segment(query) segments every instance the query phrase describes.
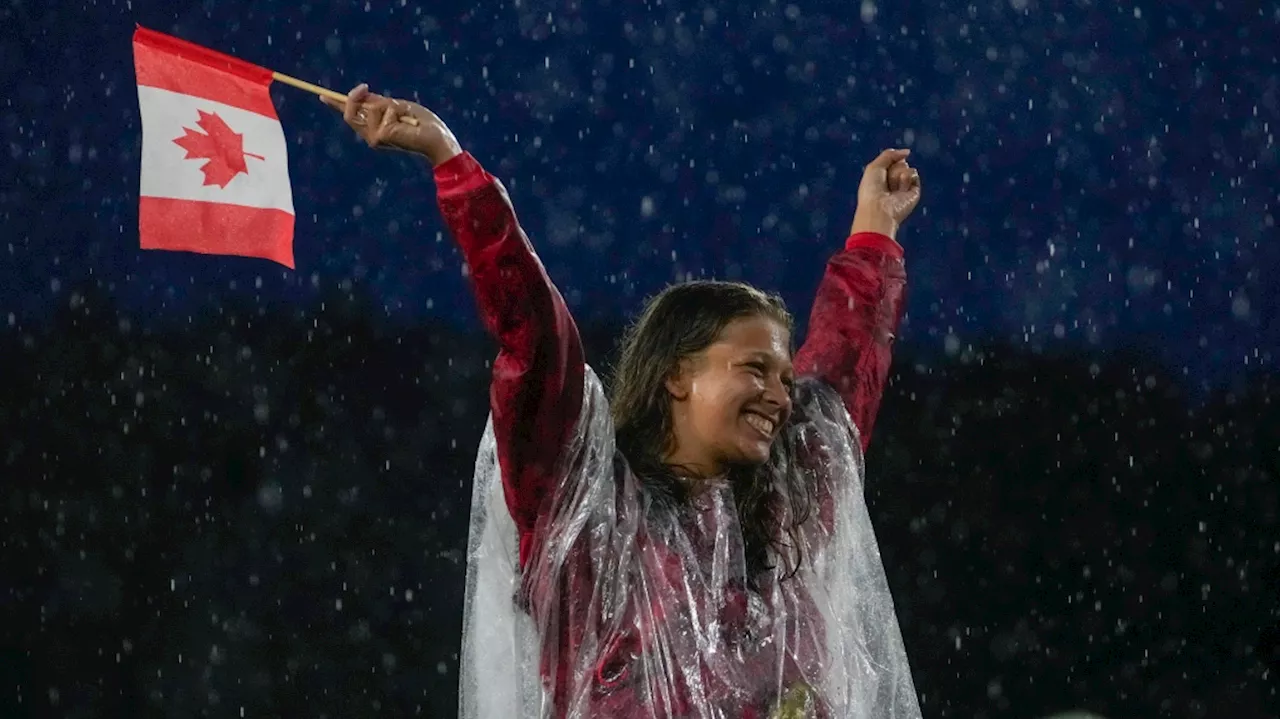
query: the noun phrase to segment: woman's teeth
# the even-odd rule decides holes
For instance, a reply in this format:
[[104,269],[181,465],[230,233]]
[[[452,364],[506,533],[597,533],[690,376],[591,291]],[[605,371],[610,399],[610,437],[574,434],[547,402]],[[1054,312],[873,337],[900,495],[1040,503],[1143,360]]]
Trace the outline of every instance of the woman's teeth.
[[772,436],[774,428],[774,423],[770,420],[755,414],[748,414],[746,417],[746,422],[755,429],[767,436]]

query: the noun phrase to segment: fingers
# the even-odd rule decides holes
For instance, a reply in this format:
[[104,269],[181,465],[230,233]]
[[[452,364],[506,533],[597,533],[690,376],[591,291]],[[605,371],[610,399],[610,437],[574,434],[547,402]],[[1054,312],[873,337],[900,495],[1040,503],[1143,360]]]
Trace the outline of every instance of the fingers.
[[399,114],[397,111],[396,103],[392,102],[383,108],[378,124],[369,141],[370,146],[376,146],[389,140],[392,132],[399,123]]
[[866,166],[868,170],[887,170],[897,162],[905,160],[909,155],[911,151],[908,149],[887,149],[882,152]]
[[903,184],[899,191],[894,193],[892,199],[896,206],[895,213],[901,221],[906,219],[915,209],[922,197],[922,190],[919,172],[913,169],[905,176]]
[[920,171],[913,168],[907,160],[898,160],[888,171],[888,178],[890,178],[890,189],[907,189],[914,183],[919,185],[920,179]]
[[920,176],[919,171],[903,162],[901,171],[900,171],[899,190],[906,191],[919,188],[920,184]]
[[859,194],[870,193],[867,198],[873,195],[894,191],[894,185],[890,176],[890,170],[899,163],[904,163],[911,150],[901,149],[888,149],[883,151],[866,166],[859,190]]
[[911,169],[905,160],[900,160],[892,165],[889,169],[887,175],[887,187],[890,192],[896,192],[905,188],[909,180]]
[[918,170],[912,168],[906,160],[900,160],[890,167],[887,174],[887,187],[890,192],[908,191],[914,188],[919,188],[920,178]]
[[393,124],[399,114],[391,111],[390,107],[397,102],[370,92],[367,83],[361,83],[348,92],[345,101],[321,96],[321,101],[327,106],[342,112],[344,121],[362,137],[371,147],[375,147],[387,139],[391,131],[388,125]]

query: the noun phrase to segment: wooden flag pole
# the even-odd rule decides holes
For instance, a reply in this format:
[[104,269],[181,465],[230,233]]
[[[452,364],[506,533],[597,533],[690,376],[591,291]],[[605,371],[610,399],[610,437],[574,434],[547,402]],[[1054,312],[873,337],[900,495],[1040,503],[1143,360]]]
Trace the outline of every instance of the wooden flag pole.
[[[333,90],[286,75],[282,73],[273,71],[273,79],[277,81],[312,93],[321,96],[345,103],[347,96]],[[417,118],[410,116],[400,116],[399,121],[415,126],[419,124]]]
[[277,81],[322,96],[328,97],[337,101],[345,102],[347,96],[338,92],[277,72],[273,72],[273,78]]

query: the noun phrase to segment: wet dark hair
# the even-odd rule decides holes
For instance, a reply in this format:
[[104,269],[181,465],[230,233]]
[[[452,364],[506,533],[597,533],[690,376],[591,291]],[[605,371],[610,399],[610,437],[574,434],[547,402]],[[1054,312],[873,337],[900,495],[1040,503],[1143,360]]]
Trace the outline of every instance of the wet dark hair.
[[[671,286],[651,299],[625,335],[611,381],[611,404],[618,446],[657,507],[677,510],[690,502],[690,483],[681,480],[681,468],[664,463],[675,444],[671,399],[665,382],[678,371],[681,362],[706,350],[735,319],[759,316],[769,318],[792,330],[794,323],[781,298],[743,283],[718,281],[692,281]],[[749,578],[773,567],[768,564],[769,548],[785,560],[784,576],[793,576],[800,564],[798,531],[814,502],[814,490],[793,471],[785,441],[775,440],[766,464],[735,466],[728,471],[741,524]],[[774,478],[780,475],[792,509],[788,526],[779,526]]]

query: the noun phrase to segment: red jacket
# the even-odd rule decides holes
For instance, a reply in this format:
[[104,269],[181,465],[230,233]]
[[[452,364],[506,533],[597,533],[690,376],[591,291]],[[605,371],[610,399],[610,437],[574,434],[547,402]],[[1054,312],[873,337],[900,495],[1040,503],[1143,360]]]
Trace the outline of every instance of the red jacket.
[[[500,344],[491,386],[491,411],[506,502],[519,532],[520,560],[523,565],[537,541],[538,520],[555,488],[553,469],[581,408],[585,366],[579,333],[563,299],[551,282],[517,220],[504,188],[465,152],[435,169],[440,209],[469,266],[482,321]],[[890,365],[892,342],[902,313],[905,279],[902,248],[891,238],[873,232],[849,236],[843,249],[829,261],[811,312],[808,336],[793,360],[797,375],[818,377],[838,391],[860,432],[864,450],[869,440]],[[625,669],[602,661],[595,679],[606,689],[622,680]],[[623,717],[633,702],[622,696],[615,704],[600,702],[600,715]],[[576,646],[580,637],[562,635],[553,646]],[[568,617],[558,625],[569,628],[583,625]]]

